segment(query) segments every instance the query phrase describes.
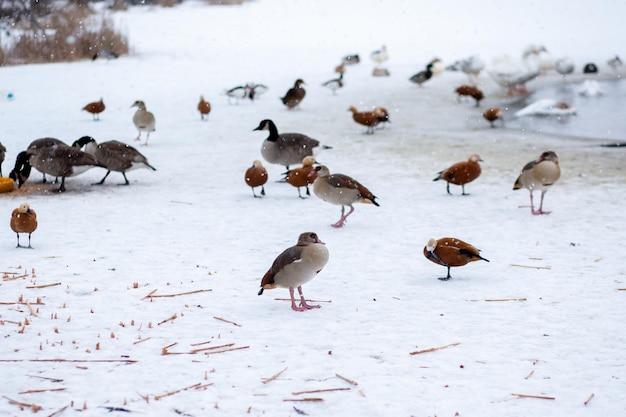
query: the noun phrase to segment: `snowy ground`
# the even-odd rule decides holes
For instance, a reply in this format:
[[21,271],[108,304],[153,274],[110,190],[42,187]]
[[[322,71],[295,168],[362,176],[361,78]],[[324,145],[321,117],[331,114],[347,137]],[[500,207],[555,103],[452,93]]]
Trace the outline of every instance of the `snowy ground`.
[[[530,28],[541,27],[535,36],[497,32],[507,22],[477,30],[475,44],[453,42],[467,27],[462,25],[446,39],[439,32],[430,50],[408,42],[404,34],[387,30],[425,12],[407,1],[380,12],[386,20],[372,24],[346,22],[323,7],[334,2],[297,2],[290,9],[259,1],[239,7],[212,7],[191,3],[173,9],[137,8],[115,16],[128,31],[135,55],[117,60],[1,68],[0,92],[11,91],[16,99],[0,102],[1,142],[9,149],[2,171],[7,175],[17,154],[36,138],[51,136],[70,142],[86,134],[100,141],[118,139],[137,146],[157,169],[129,172],[130,187],[117,186],[123,177],[113,172],[103,187],[91,186],[106,173],[99,167],[66,181],[67,192],[59,195],[34,172],[25,187],[0,197],[7,224],[2,240],[0,325],[1,415],[40,415],[183,415],[440,416],[620,415],[626,408],[626,382],[624,321],[626,288],[623,255],[626,222],[622,191],[626,181],[624,148],[599,147],[598,141],[489,127],[479,115],[485,107],[508,102],[501,89],[485,74],[479,81],[487,96],[480,108],[457,102],[452,90],[467,79],[460,73],[443,73],[419,88],[406,80],[435,55],[450,61],[475,53],[516,55],[538,36],[548,45],[561,34],[554,27],[556,8],[535,22],[530,11],[493,11],[496,16],[526,12]],[[317,157],[332,170],[353,176],[379,197],[380,207],[359,204],[343,230],[328,226],[339,218],[340,209],[314,197],[301,201],[295,189],[278,181],[284,167],[270,166],[265,198],[255,199],[243,182],[244,171],[259,154],[265,133],[252,131],[264,117],[273,119],[280,130],[305,133],[333,147]],[[328,266],[303,289],[307,298],[321,301],[322,309],[297,314],[289,309],[287,290],[273,290],[256,297],[261,278],[276,256],[304,231],[316,231],[331,252]],[[550,216],[531,216],[527,190],[511,190],[522,166],[548,148],[558,152],[563,176],[545,197]],[[454,236],[475,244],[489,260],[453,270],[450,282],[438,281],[446,270],[426,260],[421,251],[429,237]],[[482,176],[466,187],[470,196],[446,195],[444,182],[431,182],[438,171],[477,152],[484,159]],[[10,211],[26,200],[38,212],[39,228],[33,235],[33,250],[14,249],[15,237],[8,227]],[[390,108],[392,124],[370,136],[350,119],[349,106]],[[158,120],[148,148],[136,144],[130,104],[142,98]],[[596,49],[579,40],[581,30],[569,40],[580,48],[553,54],[571,54],[579,62],[594,60],[602,65],[620,45],[603,43]],[[271,89],[255,103],[229,104],[222,90],[249,81],[264,83]],[[322,87],[343,55],[359,52],[364,62],[347,70],[345,87],[334,96]],[[278,99],[297,77],[306,80],[307,96],[298,111],[286,111]],[[368,53],[386,43],[390,51],[389,78],[373,78]],[[108,108],[96,123],[80,108],[102,96]],[[201,93],[214,105],[208,122],[202,122],[194,107]],[[531,88],[559,81],[553,74],[531,83]],[[588,8],[576,5],[572,13],[581,20]],[[597,40],[603,40],[605,28],[595,22]],[[304,18],[282,27],[279,18]],[[442,22],[444,5],[430,13]],[[331,29],[318,27],[321,18],[328,18]],[[367,24],[381,30],[367,37]],[[439,351],[409,353],[443,346]]]

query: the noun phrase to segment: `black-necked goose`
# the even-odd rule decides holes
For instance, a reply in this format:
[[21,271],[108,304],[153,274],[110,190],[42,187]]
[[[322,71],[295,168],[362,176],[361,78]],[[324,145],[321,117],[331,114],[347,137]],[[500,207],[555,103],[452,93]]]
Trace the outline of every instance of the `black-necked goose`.
[[272,120],[264,119],[259,124],[253,131],[260,131],[265,130],[269,131],[269,136],[264,140],[261,150],[261,154],[266,161],[270,163],[284,165],[288,170],[290,165],[300,163],[304,157],[313,155],[315,150],[324,149],[329,149],[329,146],[321,146],[319,141],[299,133],[283,133],[279,134],[276,126]]
[[86,153],[92,155],[96,160],[99,163],[107,169],[105,176],[96,184],[101,185],[112,171],[118,172],[122,173],[125,181],[122,185],[130,185],[125,173],[138,168],[148,168],[155,171],[157,169],[150,165],[146,157],[134,148],[124,143],[114,140],[105,142],[98,144],[92,137],[84,136],[73,143],[73,147],[80,149],[84,146]]

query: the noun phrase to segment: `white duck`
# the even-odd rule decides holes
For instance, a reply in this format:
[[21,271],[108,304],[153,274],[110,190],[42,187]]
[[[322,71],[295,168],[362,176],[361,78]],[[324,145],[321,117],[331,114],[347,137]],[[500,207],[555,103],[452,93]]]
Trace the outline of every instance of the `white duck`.
[[603,90],[597,80],[588,80],[590,79],[584,81],[580,87],[579,86],[578,93],[583,96],[590,97],[597,96],[603,94]]
[[454,71],[461,71],[467,75],[471,85],[476,85],[476,81],[481,72],[484,68],[485,64],[479,55],[473,55],[464,59],[456,61],[456,62],[446,68],[447,70]]

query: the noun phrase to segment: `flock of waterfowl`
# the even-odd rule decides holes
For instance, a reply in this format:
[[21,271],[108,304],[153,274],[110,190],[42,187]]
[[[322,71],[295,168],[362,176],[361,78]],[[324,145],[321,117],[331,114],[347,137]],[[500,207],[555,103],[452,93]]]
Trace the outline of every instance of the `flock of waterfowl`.
[[[280,133],[273,120],[263,119],[253,131],[267,131],[268,135],[261,145],[260,155],[267,163],[285,166],[284,181],[297,189],[299,198],[304,198],[301,187],[309,197],[311,185],[315,195],[322,200],[341,207],[341,217],[330,226],[341,229],[355,209],[354,203],[366,203],[378,206],[377,197],[359,181],[345,174],[332,173],[326,165],[316,165],[314,153],[321,149],[331,149],[319,141],[301,133]],[[21,186],[30,177],[32,167],[42,173],[45,183],[47,175],[62,179],[58,191],[65,191],[65,179],[79,174],[90,168],[101,167],[108,171],[97,184],[103,184],[111,171],[120,172],[124,178],[124,185],[130,184],[125,173],[139,167],[155,170],[144,155],[129,145],[116,141],[109,141],[98,144],[93,138],[85,135],[70,145],[53,138],[37,139],[18,155],[9,177]],[[302,295],[302,285],[312,279],[326,264],[329,256],[327,248],[314,232],[300,234],[296,245],[287,249],[277,257],[263,278],[259,295],[266,289],[284,287],[289,289],[294,310],[301,311],[317,307],[307,303]],[[531,213],[535,215],[549,214],[542,208],[546,191],[560,178],[558,158],[554,151],[545,151],[537,159],[525,164],[512,189],[526,188],[530,191]],[[442,70],[462,71],[468,75],[468,84],[460,85],[455,91],[459,100],[470,96],[478,107],[485,94],[476,86],[476,79],[485,66],[478,56],[474,56],[445,67],[439,59],[434,59],[408,80],[421,86]],[[428,241],[423,251],[427,259],[447,268],[447,276],[443,280],[450,280],[450,268],[485,259],[474,246],[456,238],[446,237]],[[530,66],[529,58],[545,56],[545,48],[534,47],[524,53],[525,63],[515,69],[510,60],[502,58],[489,73],[496,82],[506,88],[510,94],[526,92],[525,84],[538,75],[542,69],[540,65]],[[473,154],[465,161],[458,162],[439,172],[433,181],[446,181],[446,190],[451,195],[450,184],[461,186],[461,194],[466,196],[465,185],[477,179],[481,172],[479,155]],[[37,228],[36,213],[26,202],[13,211],[10,226],[17,236],[17,246],[22,247],[19,234],[28,234],[29,248],[31,235]],[[360,111],[354,106],[349,106],[354,122],[366,127],[367,135],[390,122],[389,112],[383,107]],[[131,119],[138,133],[137,142],[145,132],[144,145],[148,145],[150,133],[156,131],[156,119],[143,101],[137,100],[130,106],[138,108]],[[264,197],[268,174],[260,159],[256,159],[245,171],[244,181],[251,189],[254,197]],[[229,89],[225,93],[229,100],[255,99],[268,90],[264,84],[249,83]],[[290,110],[298,108],[306,96],[303,79],[297,79],[280,100]],[[361,62],[358,55],[346,55],[336,70],[340,75],[322,84],[334,94],[343,87],[345,67]],[[381,66],[388,58],[388,49],[384,46],[370,55],[375,64],[373,76],[388,76],[388,71]],[[101,99],[84,106],[83,110],[89,112],[96,122],[106,107]],[[503,111],[498,108],[488,108],[482,115],[494,127],[494,122],[502,119]],[[201,96],[197,108],[202,120],[207,120],[212,106]],[[553,68],[564,75],[574,70],[565,59],[553,62]],[[539,208],[534,208],[533,191],[540,191],[541,197]],[[0,143],[0,173],[5,150]],[[294,289],[299,291],[300,303],[296,302]],[[557,103],[551,104],[564,110],[569,109]]]

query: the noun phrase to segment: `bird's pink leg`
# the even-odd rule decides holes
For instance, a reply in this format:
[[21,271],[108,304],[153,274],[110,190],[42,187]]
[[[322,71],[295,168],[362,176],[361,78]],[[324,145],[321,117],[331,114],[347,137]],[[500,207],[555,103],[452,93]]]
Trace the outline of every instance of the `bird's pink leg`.
[[289,290],[291,298],[291,306],[292,310],[297,311],[303,311],[307,309],[304,307],[298,307],[296,304],[295,298],[294,295],[294,288],[289,287]]
[[300,306],[304,309],[308,309],[321,308],[321,306],[319,305],[313,305],[307,304],[305,298],[304,298],[301,286],[299,286],[298,289],[298,291],[300,295]]
[[342,213],[341,217],[337,223],[330,225],[337,228],[342,227],[345,223],[348,216],[355,210],[353,206],[350,206],[350,211],[346,214],[344,216],[345,206],[342,205]]
[[546,214],[550,214],[552,212],[550,211],[543,211],[542,207],[543,203],[544,195],[545,195],[545,191],[542,191],[541,196],[540,205],[539,210],[535,211],[536,210],[533,210],[533,214],[538,215]]

